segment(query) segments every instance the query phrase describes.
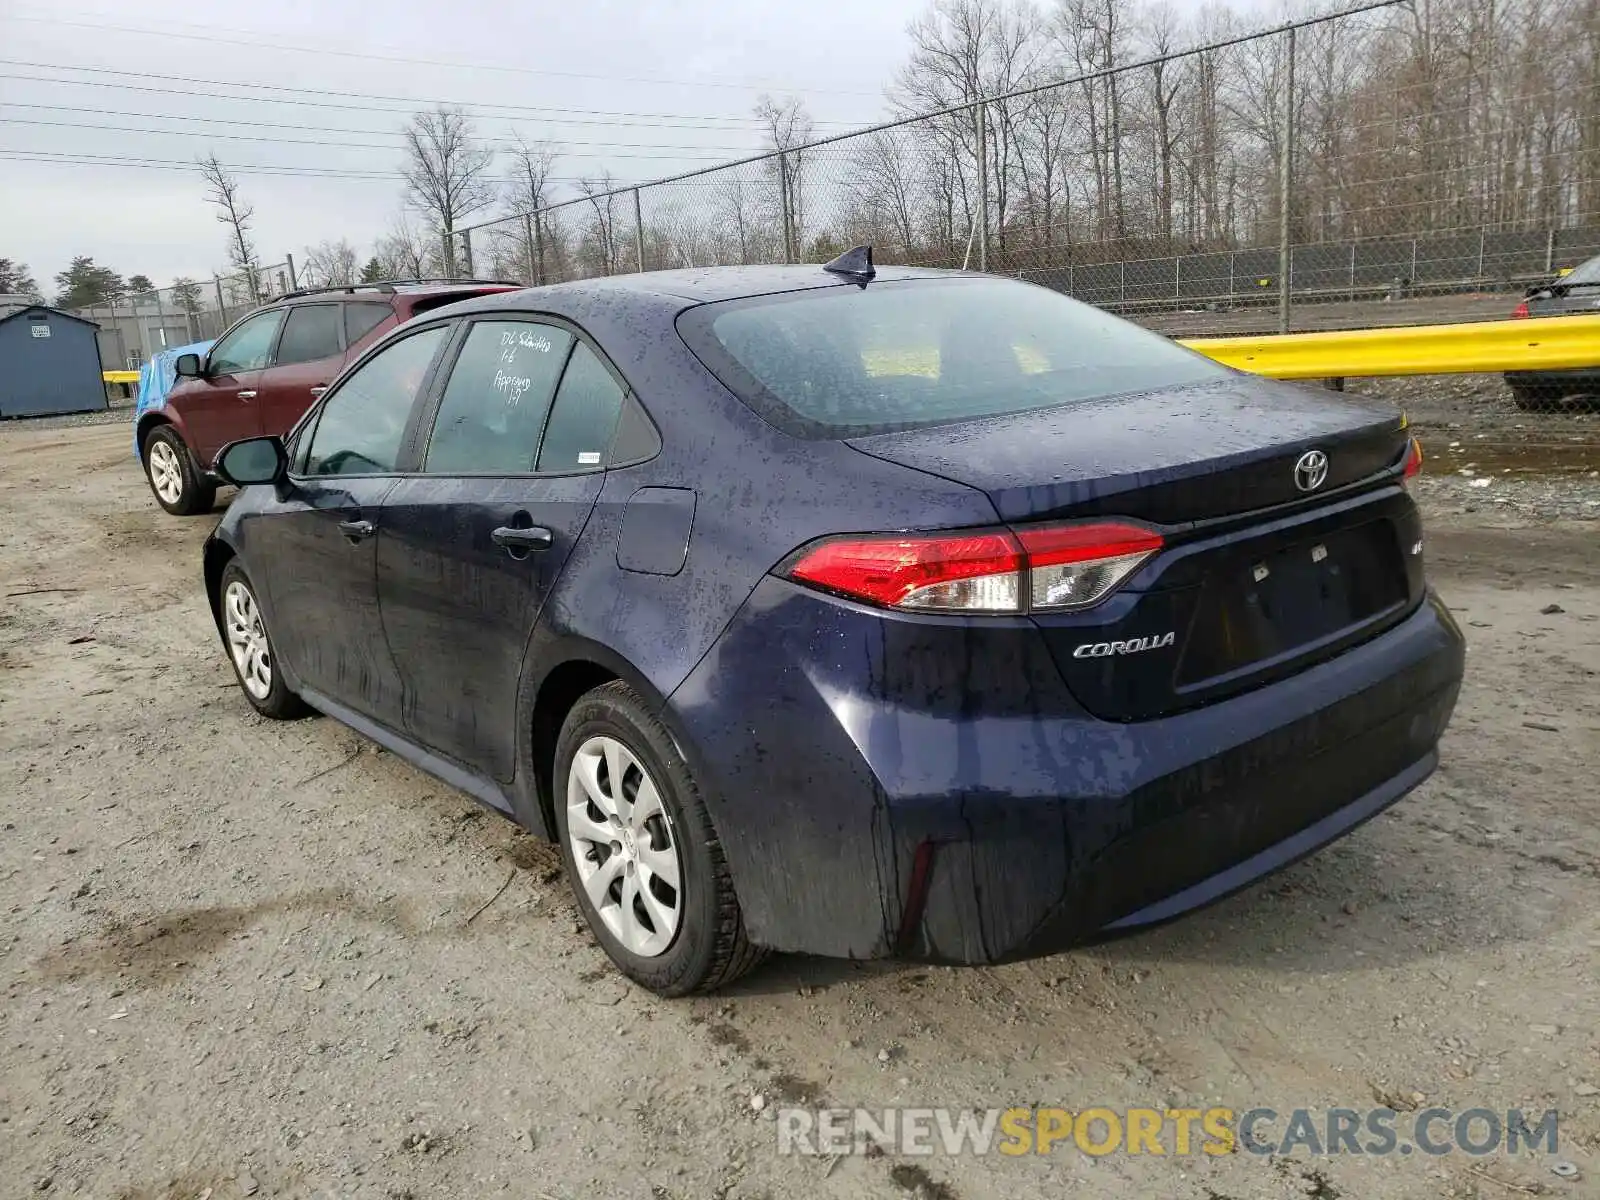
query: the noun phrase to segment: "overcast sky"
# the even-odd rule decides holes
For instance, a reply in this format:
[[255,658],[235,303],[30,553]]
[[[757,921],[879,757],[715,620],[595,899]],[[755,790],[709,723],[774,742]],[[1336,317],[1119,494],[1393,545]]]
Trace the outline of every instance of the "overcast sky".
[[177,274],[204,278],[225,267],[224,234],[189,163],[212,151],[235,168],[256,211],[255,234],[263,261],[275,262],[323,239],[349,238],[364,255],[401,207],[399,132],[412,110],[438,100],[464,104],[484,137],[547,138],[568,147],[555,172],[565,178],[609,168],[620,181],[648,179],[757,150],[762,142],[750,112],[761,92],[803,97],[823,134],[882,118],[884,88],[909,51],[905,28],[929,0],[846,0],[644,3],[615,0],[453,0],[449,2],[286,0],[246,5],[232,0],[173,0],[157,5],[0,0],[0,256],[26,262],[46,293],[73,254],[87,254],[126,276],[141,272],[164,286]]

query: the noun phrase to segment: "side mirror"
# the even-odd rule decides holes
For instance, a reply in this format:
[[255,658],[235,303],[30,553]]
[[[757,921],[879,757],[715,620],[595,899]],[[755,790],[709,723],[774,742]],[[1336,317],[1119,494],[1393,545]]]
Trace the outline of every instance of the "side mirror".
[[243,439],[229,443],[220,451],[215,462],[215,471],[228,483],[240,487],[251,484],[281,483],[286,477],[288,464],[286,451],[282,440],[275,436]]
[[202,377],[202,363],[199,355],[192,353],[185,353],[176,359],[174,366],[176,376],[180,378],[197,378]]

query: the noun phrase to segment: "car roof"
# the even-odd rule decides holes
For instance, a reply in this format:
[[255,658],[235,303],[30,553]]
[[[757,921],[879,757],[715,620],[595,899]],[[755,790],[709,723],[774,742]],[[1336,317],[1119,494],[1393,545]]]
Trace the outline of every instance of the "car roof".
[[[536,311],[588,300],[613,301],[624,295],[681,309],[693,305],[805,290],[863,285],[848,277],[827,272],[819,265],[792,265],[788,266],[723,266],[646,272],[595,278],[525,289],[513,295],[482,296],[451,307],[450,312],[467,312],[487,309]],[[878,268],[871,283],[948,278],[974,279],[970,272],[891,266]]]
[[512,281],[465,279],[460,280],[401,280],[302,288],[291,291],[264,303],[259,307],[268,308],[288,303],[335,298],[346,298],[379,301],[387,301],[397,296],[417,297],[469,293],[475,296],[488,292],[501,293],[520,289],[523,285]]

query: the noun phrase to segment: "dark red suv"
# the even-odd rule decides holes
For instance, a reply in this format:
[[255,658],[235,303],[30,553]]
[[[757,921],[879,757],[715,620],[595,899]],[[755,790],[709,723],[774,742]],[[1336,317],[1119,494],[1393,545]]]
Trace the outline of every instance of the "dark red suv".
[[227,329],[205,356],[183,355],[177,361],[178,378],[164,405],[140,414],[135,439],[153,495],[166,511],[181,516],[210,510],[219,481],[210,468],[217,453],[227,443],[242,438],[287,433],[344,366],[387,331],[421,313],[470,297],[518,289],[519,284],[490,281],[408,280],[292,292],[249,314]]

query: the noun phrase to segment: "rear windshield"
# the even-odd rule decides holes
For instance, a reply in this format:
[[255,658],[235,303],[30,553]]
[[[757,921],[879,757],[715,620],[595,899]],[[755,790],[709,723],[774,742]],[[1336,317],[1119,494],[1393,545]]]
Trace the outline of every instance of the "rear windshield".
[[1600,283],[1600,255],[1583,263],[1571,271],[1561,282],[1568,285],[1586,285]]
[[1123,393],[1204,382],[1226,374],[1225,368],[1126,321],[1042,287],[999,279],[940,279],[836,287],[706,305],[682,314],[678,327],[691,348],[732,391],[775,425],[803,437],[838,438],[909,429],[1056,406]]

